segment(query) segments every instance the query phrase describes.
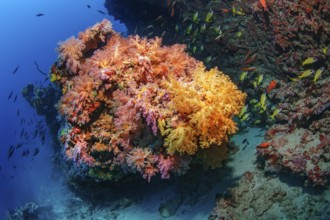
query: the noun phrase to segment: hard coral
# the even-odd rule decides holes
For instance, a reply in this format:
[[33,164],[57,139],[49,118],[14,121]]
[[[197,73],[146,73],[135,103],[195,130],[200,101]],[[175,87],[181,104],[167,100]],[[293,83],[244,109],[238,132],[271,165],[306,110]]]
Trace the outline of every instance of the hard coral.
[[[149,181],[158,173],[165,179],[170,177],[171,173],[182,174],[189,169],[189,163],[199,157],[195,154],[211,146],[226,151],[225,144],[229,136],[236,131],[236,126],[232,119],[240,110],[244,102],[246,95],[237,89],[227,76],[216,69],[206,71],[202,63],[187,55],[184,45],[162,46],[160,38],[146,39],[135,36],[124,38],[113,31],[109,21],[105,20],[79,34],[79,39],[71,38],[68,42],[76,42],[84,44],[76,50],[71,50],[71,44],[63,42],[60,46],[60,62],[56,63],[55,69],[61,80],[53,81],[61,88],[64,93],[57,106],[66,126],[70,128],[63,131],[61,139],[65,147],[66,156],[77,165],[73,167],[79,170],[73,174],[88,175],[97,179],[97,173],[101,175],[98,180],[121,177],[126,173],[139,173]],[[87,164],[88,172],[78,172],[81,167],[85,169]],[[66,51],[76,51],[70,53]],[[221,157],[219,161],[225,158]]]

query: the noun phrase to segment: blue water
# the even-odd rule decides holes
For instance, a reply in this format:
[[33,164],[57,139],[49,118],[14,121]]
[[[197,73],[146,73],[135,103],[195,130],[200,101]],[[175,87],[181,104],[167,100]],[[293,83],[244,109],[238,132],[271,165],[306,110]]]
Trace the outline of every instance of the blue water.
[[[100,21],[104,18],[108,18],[113,23],[114,29],[118,32],[125,33],[125,26],[108,15],[103,15],[95,10],[101,10],[106,12],[102,0],[69,0],[36,0],[32,1],[0,0],[0,28],[1,32],[0,43],[1,56],[0,61],[0,98],[1,102],[0,121],[0,167],[0,219],[4,218],[5,210],[19,206],[37,197],[41,188],[52,186],[51,165],[52,150],[50,146],[50,139],[46,130],[46,141],[42,145],[40,137],[33,138],[33,133],[38,123],[46,129],[44,119],[36,115],[34,111],[23,98],[20,94],[21,89],[30,82],[35,83],[46,84],[44,75],[37,71],[34,61],[38,63],[41,70],[47,72],[57,57],[55,49],[58,43]],[[23,141],[23,146],[15,150],[12,157],[8,159],[8,149],[11,144],[15,145]],[[31,137],[27,138],[19,138],[22,128]],[[29,148],[31,152],[28,156],[22,156],[22,151]],[[40,152],[35,156],[31,156],[35,148],[39,148]],[[8,100],[7,98],[12,90],[14,95]],[[12,73],[19,64],[19,68],[15,74]],[[43,13],[44,16],[36,17],[37,13]],[[22,117],[27,121],[21,125]],[[17,95],[17,101],[12,100]],[[88,4],[92,8],[87,8]],[[17,115],[18,108],[20,113]]]

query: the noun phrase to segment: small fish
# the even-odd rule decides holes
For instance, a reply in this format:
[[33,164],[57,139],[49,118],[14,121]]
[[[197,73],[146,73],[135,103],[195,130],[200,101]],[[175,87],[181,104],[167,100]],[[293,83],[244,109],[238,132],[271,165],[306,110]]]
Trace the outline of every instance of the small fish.
[[153,20],[156,21],[160,20],[164,17],[161,15],[156,18]]
[[7,157],[9,160],[10,156],[11,158],[14,152],[14,150],[15,150],[13,145],[10,145],[10,146],[8,150],[8,155]]
[[39,152],[39,148],[35,148],[33,154],[33,156],[36,156]]
[[18,95],[17,94],[14,98],[13,102],[15,103],[17,99]]
[[164,30],[161,35],[161,36],[163,39],[166,33],[166,30]]
[[101,14],[105,15],[106,13],[105,12],[100,10],[95,10]]
[[20,67],[20,65],[19,65],[13,70],[12,74],[15,74],[18,70]]
[[260,104],[262,109],[265,110],[266,108],[266,100],[267,98],[265,93],[263,93],[260,98]]
[[246,105],[244,105],[241,110],[238,116],[240,118],[246,113],[248,106]]
[[45,135],[44,133],[41,137],[41,141],[43,145],[45,141]]
[[265,12],[268,12],[268,9],[266,0],[260,0],[260,2]]
[[276,87],[277,83],[277,81],[276,80],[272,80],[269,84],[266,91],[268,92],[266,93],[270,93],[270,91],[271,91]]
[[222,33],[221,26],[220,24],[219,26],[218,26],[214,28],[215,34],[219,34]]
[[248,102],[251,104],[255,104],[258,103],[258,100],[256,99],[252,99]]
[[198,11],[193,14],[193,19],[192,17],[193,21],[193,22],[197,23],[199,19],[198,18]]
[[253,125],[257,125],[261,123],[261,120],[257,119],[258,120],[254,120],[252,123]]
[[179,27],[176,23],[175,27],[175,31],[178,32],[179,31]]
[[220,10],[224,13],[229,13],[230,10],[226,8],[224,8]]
[[242,149],[242,151],[246,149],[248,145],[245,145]]
[[242,144],[246,143],[247,141],[246,137],[242,142]]
[[186,31],[187,32],[185,33],[189,35],[191,32],[192,28],[192,24],[191,24],[187,27]]
[[202,33],[206,30],[206,26],[205,22],[202,26],[201,24],[200,31]]
[[257,85],[260,85],[263,80],[263,74],[259,74],[261,75],[258,75],[257,80]]
[[215,39],[216,41],[223,37],[223,33],[222,30],[220,30],[217,37]]
[[325,56],[326,55],[328,51],[328,47],[324,47],[322,50],[322,52]]
[[208,56],[205,60],[206,63],[210,63],[212,59],[212,56]]
[[241,73],[240,76],[240,81],[244,81],[246,78],[248,73],[249,72],[245,71]]
[[294,78],[287,76],[287,78],[288,78],[293,82],[299,81],[298,80],[298,78]]
[[205,22],[209,23],[210,22],[212,21],[213,15],[214,14],[212,9],[210,9],[210,10],[206,15]]
[[42,13],[39,13],[35,15],[38,17],[40,17],[46,15]]
[[314,70],[310,69],[306,70],[305,71],[301,73],[302,74],[297,77],[300,79],[302,79],[308,77],[314,73]]
[[243,71],[252,71],[256,70],[256,67],[244,67],[240,69]]
[[254,82],[252,83],[254,88],[257,88],[258,86],[256,81],[252,81]]
[[239,9],[233,6],[232,7],[232,14],[235,15],[245,15],[245,14],[242,9],[242,8]]
[[197,50],[197,47],[195,46],[193,46],[192,50],[193,54],[195,54]]
[[249,119],[250,113],[247,113],[243,115],[241,119],[241,121],[245,121]]
[[323,67],[322,67],[318,69],[315,73],[313,81],[315,84],[317,80],[318,80],[325,68]]
[[86,5],[88,6],[86,7],[90,9],[92,7],[90,5]]
[[21,155],[24,156],[28,156],[30,152],[29,148],[28,148],[26,149],[25,149]]
[[273,111],[273,112],[271,116],[269,117],[273,120],[275,120],[275,118],[281,111],[281,109],[277,108]]
[[256,147],[259,148],[269,148],[267,147],[271,146],[270,142],[264,142],[260,144]]
[[22,138],[24,134],[25,131],[24,128],[21,130],[20,137],[21,138]]
[[33,134],[33,138],[37,138],[36,137],[38,134],[38,130],[35,130]]
[[244,32],[240,31],[236,33],[236,37],[239,38],[244,34],[242,33]]
[[10,99],[12,97],[13,93],[13,92],[12,90],[7,98],[8,99]]
[[20,114],[20,110],[18,108],[17,112],[17,116],[18,118]]
[[317,60],[318,59],[311,57],[309,57],[302,62],[302,66],[303,66],[315,63]]
[[147,25],[146,29],[153,29],[154,27],[152,24],[148,26]]
[[23,142],[20,142],[16,144],[15,147],[17,149],[19,149],[23,144]]
[[200,47],[200,51],[203,52],[204,50],[204,46],[202,44]]

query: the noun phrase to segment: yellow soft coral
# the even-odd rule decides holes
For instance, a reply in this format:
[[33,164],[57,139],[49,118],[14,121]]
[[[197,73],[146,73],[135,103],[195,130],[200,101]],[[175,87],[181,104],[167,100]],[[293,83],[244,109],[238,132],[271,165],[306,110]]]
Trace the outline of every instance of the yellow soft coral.
[[168,149],[168,153],[172,154],[175,152],[193,154],[197,149],[196,137],[194,133],[195,133],[192,127],[185,125],[181,122],[176,128],[167,130],[169,134],[168,135],[165,140],[165,145]]
[[173,111],[178,113],[180,120],[185,121],[185,125],[174,123],[168,123],[166,133],[168,134],[165,140],[165,145],[169,153],[175,152],[193,154],[198,150],[198,146],[201,148],[207,148],[213,144],[220,145],[228,140],[228,135],[235,133],[237,129],[234,121],[232,120],[233,116],[238,114],[244,103],[246,96],[247,95],[238,90],[237,86],[230,81],[229,77],[216,69],[212,69],[206,72],[204,65],[198,65],[190,80],[183,79],[170,79],[162,84],[169,92],[171,100],[168,105]]

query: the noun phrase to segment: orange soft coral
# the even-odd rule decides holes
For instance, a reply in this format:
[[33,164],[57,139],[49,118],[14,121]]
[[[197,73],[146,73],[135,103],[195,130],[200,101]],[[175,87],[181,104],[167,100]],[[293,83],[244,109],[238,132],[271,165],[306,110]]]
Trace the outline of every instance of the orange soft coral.
[[[229,135],[236,131],[236,126],[232,119],[241,109],[246,95],[239,91],[226,75],[216,69],[206,71],[204,65],[187,54],[184,45],[161,46],[161,38],[149,39],[133,36],[124,38],[111,30],[111,25],[109,21],[102,22],[80,33],[78,39],[71,38],[67,43],[62,43],[60,47],[60,60],[56,65],[56,73],[62,79],[55,82],[61,87],[63,94],[58,104],[58,109],[65,121],[66,128],[62,138],[68,158],[79,164],[86,163],[89,167],[93,167],[93,179],[97,171],[101,173],[117,171],[117,177],[129,173],[139,173],[149,181],[155,175],[160,174],[161,178],[169,178],[171,174],[184,174],[189,168],[189,163],[195,158],[203,158],[195,154],[205,149],[222,147],[213,151],[225,156],[225,145]],[[79,133],[71,132],[73,126]]]
[[228,135],[232,134],[236,132],[236,125],[232,119],[234,115],[238,114],[245,101],[246,95],[238,90],[237,86],[230,81],[229,77],[216,69],[212,69],[209,71],[205,71],[205,67],[199,65],[192,76],[192,79],[189,81],[182,79],[178,81],[171,79],[164,84],[170,95],[171,100],[168,106],[173,110],[179,113],[178,120],[185,121],[184,125],[173,123],[173,120],[168,123],[166,132],[168,135],[165,140],[165,144],[168,148],[169,153],[178,152],[183,153],[194,154],[197,150],[198,145],[202,148],[207,148],[212,144],[220,145],[228,140]]

